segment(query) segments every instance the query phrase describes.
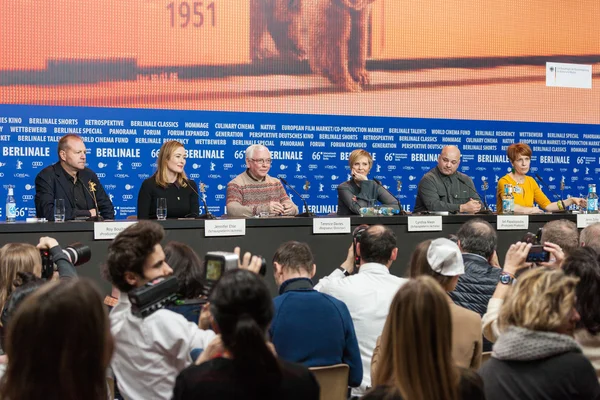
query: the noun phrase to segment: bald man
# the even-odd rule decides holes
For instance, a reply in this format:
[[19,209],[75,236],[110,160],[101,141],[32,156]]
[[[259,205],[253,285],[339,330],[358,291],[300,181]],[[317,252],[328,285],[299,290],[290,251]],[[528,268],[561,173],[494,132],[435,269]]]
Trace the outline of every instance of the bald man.
[[480,211],[482,207],[479,196],[475,189],[472,179],[466,175],[457,171],[460,164],[461,152],[456,146],[445,146],[438,157],[438,165],[425,174],[419,183],[414,212],[435,211],[442,211],[468,213],[472,214]]

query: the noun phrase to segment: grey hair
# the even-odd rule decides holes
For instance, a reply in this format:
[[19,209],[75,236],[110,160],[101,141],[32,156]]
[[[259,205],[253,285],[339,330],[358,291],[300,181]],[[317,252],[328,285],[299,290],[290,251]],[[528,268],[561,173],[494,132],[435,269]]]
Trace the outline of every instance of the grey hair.
[[265,150],[269,152],[270,155],[270,153],[269,149],[265,146],[261,144],[253,144],[246,149],[245,154],[245,158],[248,159],[249,159],[253,158],[254,152],[257,150]]
[[600,254],[600,222],[598,222],[587,226],[587,227],[582,230],[579,237],[579,241],[582,246],[589,247],[595,250]]

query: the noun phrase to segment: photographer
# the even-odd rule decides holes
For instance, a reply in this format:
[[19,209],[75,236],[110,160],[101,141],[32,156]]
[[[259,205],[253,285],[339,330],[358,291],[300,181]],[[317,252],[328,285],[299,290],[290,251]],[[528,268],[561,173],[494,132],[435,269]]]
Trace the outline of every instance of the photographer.
[[4,307],[5,301],[9,297],[15,286],[19,284],[18,272],[28,272],[38,277],[51,278],[52,274],[44,273],[43,262],[40,251],[48,251],[52,258],[58,269],[58,276],[61,278],[69,278],[76,277],[77,273],[73,265],[64,253],[56,240],[50,237],[41,237],[36,249],[32,244],[20,243],[9,243],[0,248],[0,310]]
[[[526,260],[532,245],[531,243],[518,242],[511,245],[506,253],[504,267],[499,279],[496,289],[489,302],[486,314],[482,317],[483,333],[485,338],[492,342],[496,341],[500,333],[498,326],[498,315],[506,297],[509,293],[517,275],[521,273],[524,269],[534,266],[536,264],[526,263]],[[545,263],[539,263],[538,266],[553,268],[560,268],[565,257],[563,250],[557,245],[546,241],[543,248],[552,255],[553,261]]]

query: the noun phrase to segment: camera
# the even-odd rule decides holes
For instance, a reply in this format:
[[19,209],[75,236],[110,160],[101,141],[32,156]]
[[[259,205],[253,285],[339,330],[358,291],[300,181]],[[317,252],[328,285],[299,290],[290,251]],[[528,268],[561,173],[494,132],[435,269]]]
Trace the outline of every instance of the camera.
[[[219,251],[213,251],[205,253],[204,264],[205,274],[204,276],[206,296],[210,290],[219,280],[225,272],[238,268],[239,257],[234,253]],[[262,257],[259,275],[263,278],[266,274],[266,260]]]
[[164,306],[177,300],[178,282],[177,278],[173,275],[166,277],[159,277],[152,280],[141,287],[132,290],[127,294],[132,305],[132,314],[141,318],[151,314]]
[[[79,266],[88,262],[91,258],[91,251],[90,247],[79,242],[76,242],[62,249],[63,252],[71,263],[75,266]],[[51,278],[54,272],[54,261],[49,249],[41,249],[40,253],[42,260],[42,278],[47,279]]]
[[353,274],[358,272],[358,270],[360,263],[360,258],[357,254],[356,247],[357,249],[357,244],[359,243],[363,233],[370,227],[366,224],[362,224],[355,228],[352,234],[353,239],[352,248],[353,246],[354,262],[354,269]]
[[550,259],[550,253],[544,250],[543,245],[532,245],[526,258],[526,262],[540,263],[541,262],[548,262]]

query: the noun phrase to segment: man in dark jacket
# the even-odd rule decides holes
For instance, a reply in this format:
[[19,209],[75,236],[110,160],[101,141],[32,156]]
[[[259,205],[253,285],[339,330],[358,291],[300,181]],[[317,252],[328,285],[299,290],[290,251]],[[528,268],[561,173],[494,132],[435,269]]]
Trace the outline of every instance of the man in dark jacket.
[[99,215],[105,219],[114,219],[114,207],[95,173],[85,166],[86,160],[86,147],[80,136],[73,134],[67,134],[60,139],[58,145],[59,162],[43,169],[37,176],[35,181],[36,193],[35,197],[36,217],[45,218],[50,221],[54,221],[54,200],[59,199],[64,199],[65,209],[65,219],[70,220],[79,217],[95,217]]
[[457,233],[458,244],[463,254],[463,259],[465,266],[465,272],[459,279],[456,289],[449,294],[455,304],[476,312],[482,315],[486,312],[488,303],[497,285],[501,269],[490,264],[495,255],[497,243],[497,235],[493,227],[487,221],[478,218],[470,220],[462,225]]
[[349,365],[348,386],[359,387],[363,378],[363,367],[353,322],[347,307],[343,302],[331,296],[314,290],[311,279],[314,275],[316,268],[311,251],[308,244],[292,241],[280,245],[273,258],[275,282],[280,285],[279,296],[274,299],[275,313],[270,329],[271,338],[279,357],[287,361],[301,363],[309,367],[332,365],[344,363]]

